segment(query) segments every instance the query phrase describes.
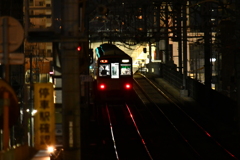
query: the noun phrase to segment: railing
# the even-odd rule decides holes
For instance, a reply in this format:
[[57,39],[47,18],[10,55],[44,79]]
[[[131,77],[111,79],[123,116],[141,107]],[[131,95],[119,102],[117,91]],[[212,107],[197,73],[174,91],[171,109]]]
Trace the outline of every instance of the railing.
[[181,74],[177,71],[175,66],[173,65],[171,65],[161,64],[161,76],[171,84],[175,87],[179,89],[181,89],[183,84],[183,75]]

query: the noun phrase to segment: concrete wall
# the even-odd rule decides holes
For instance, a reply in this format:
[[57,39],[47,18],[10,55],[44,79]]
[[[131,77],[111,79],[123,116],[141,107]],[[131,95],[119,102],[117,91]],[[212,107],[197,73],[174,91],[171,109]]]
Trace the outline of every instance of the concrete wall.
[[22,145],[24,146],[20,146],[13,149],[10,149],[6,151],[0,151],[0,160],[30,160],[30,159],[34,154],[36,151],[28,146],[26,145]]

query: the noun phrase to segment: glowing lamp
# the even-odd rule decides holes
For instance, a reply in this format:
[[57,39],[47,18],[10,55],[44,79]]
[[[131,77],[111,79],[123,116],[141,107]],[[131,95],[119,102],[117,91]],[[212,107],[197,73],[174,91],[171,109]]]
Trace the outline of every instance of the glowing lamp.
[[81,47],[79,45],[77,48],[77,51],[80,51],[81,49]]

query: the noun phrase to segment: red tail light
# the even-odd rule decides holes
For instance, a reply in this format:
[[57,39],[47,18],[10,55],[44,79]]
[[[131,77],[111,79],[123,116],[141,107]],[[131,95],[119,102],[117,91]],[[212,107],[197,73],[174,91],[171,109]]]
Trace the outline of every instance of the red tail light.
[[99,87],[100,90],[105,90],[106,89],[106,85],[104,84],[100,84]]
[[131,84],[127,83],[126,85],[125,83],[125,89],[131,89],[132,88]]

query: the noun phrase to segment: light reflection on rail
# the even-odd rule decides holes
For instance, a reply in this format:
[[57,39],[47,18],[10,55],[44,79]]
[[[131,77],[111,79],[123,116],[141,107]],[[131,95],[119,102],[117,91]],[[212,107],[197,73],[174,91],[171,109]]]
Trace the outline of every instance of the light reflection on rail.
[[[138,133],[139,136],[141,140],[142,144],[143,144],[148,156],[149,156],[150,160],[153,160],[152,155],[151,155],[147,146],[144,139],[141,134],[136,123],[132,113],[131,112],[131,111],[128,105],[126,103],[125,106],[127,109],[133,123],[137,133]],[[116,140],[115,140],[112,122],[111,120],[111,116],[109,111],[109,107],[110,106],[106,105],[106,109],[108,116],[109,123],[111,132],[112,139],[114,146],[115,153],[117,160],[121,159],[119,157],[119,156],[117,148]]]
[[139,135],[146,150],[150,159],[153,160],[153,159],[147,147],[143,137],[142,136],[135,121],[130,109],[126,103],[126,106],[127,108],[133,123],[134,123],[134,125],[138,134]]
[[117,160],[119,160],[118,152],[117,149],[116,142],[114,136],[113,129],[112,125],[111,118],[108,107],[106,104],[106,109],[108,116],[109,123],[110,125],[111,134],[114,146],[115,153]]

